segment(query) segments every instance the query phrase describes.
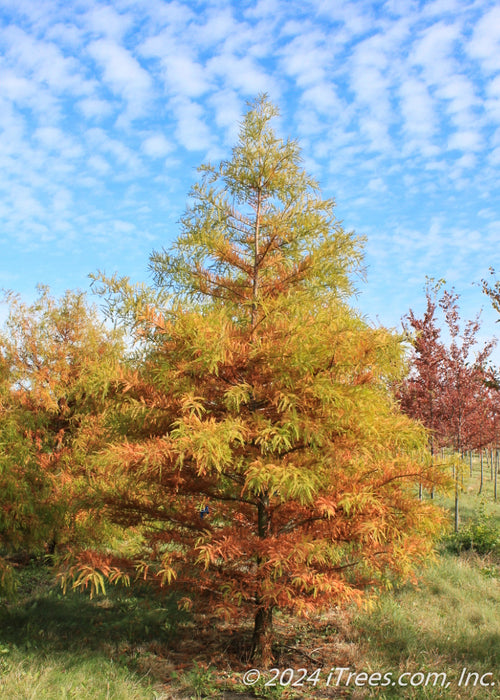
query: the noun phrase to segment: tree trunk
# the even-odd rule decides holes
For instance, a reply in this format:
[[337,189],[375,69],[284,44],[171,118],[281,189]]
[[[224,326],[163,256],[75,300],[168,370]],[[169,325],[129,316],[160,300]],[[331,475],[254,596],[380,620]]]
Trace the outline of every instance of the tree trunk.
[[253,268],[252,291],[251,325],[253,332],[257,319],[257,301],[259,281],[259,266],[260,262],[259,257],[260,253],[259,249],[260,243],[260,226],[262,199],[262,192],[259,186],[257,193],[257,201],[254,234],[254,261]]
[[251,656],[252,662],[258,664],[261,669],[266,669],[270,667],[273,662],[272,646],[273,636],[273,608],[261,606],[257,610],[254,627]]
[[[261,669],[265,669],[270,667],[273,661],[272,649],[273,633],[273,607],[263,602],[261,595],[257,593],[255,599],[257,611],[255,617],[254,631],[253,635],[251,656],[253,663],[258,664]],[[268,507],[269,509],[269,496],[266,490],[260,493],[258,504],[258,536],[262,539],[266,538],[269,534],[270,521]],[[258,568],[262,563],[262,559],[258,556],[257,561]]]
[[[494,500],[496,503],[497,499],[497,495],[498,467],[498,452],[497,450],[495,455],[494,476]],[[493,463],[493,458],[492,461]]]

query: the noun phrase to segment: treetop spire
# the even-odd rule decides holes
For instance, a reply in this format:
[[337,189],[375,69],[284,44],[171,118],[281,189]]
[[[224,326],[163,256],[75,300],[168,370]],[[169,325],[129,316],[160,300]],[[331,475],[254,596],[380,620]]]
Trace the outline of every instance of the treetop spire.
[[156,284],[162,288],[168,288],[186,299],[212,303],[218,301],[235,308],[255,326],[270,301],[280,295],[307,289],[314,294],[328,292],[343,296],[351,291],[350,276],[362,264],[361,239],[344,231],[334,212],[334,199],[322,199],[317,182],[303,170],[300,149],[296,141],[279,139],[272,126],[279,110],[262,94],[253,102],[242,121],[238,141],[229,160],[223,160],[217,168],[208,163],[200,168],[201,178],[191,190],[192,201],[181,220],[181,234],[171,249],[153,253],[150,262]]

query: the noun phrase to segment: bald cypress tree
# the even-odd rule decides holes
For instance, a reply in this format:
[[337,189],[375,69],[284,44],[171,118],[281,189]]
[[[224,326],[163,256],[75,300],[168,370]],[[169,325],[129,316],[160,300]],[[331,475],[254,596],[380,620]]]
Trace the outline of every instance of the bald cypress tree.
[[124,349],[119,332],[106,329],[94,308],[88,304],[83,293],[67,291],[60,299],[54,298],[47,287],[39,287],[37,299],[28,306],[17,296],[9,292],[4,299],[8,304],[8,317],[0,329],[0,594],[13,573],[12,560],[43,552],[53,554],[66,544],[99,541],[105,536],[87,498],[88,485],[85,480],[90,454],[106,443],[105,428],[101,419],[105,411],[106,397],[111,377],[123,354]]
[[353,598],[396,575],[408,576],[416,562],[429,554],[440,519],[438,510],[417,500],[414,486],[420,482],[431,488],[441,479],[425,452],[425,430],[400,413],[388,388],[404,369],[401,338],[384,328],[372,328],[349,305],[353,276],[362,264],[362,241],[344,230],[335,216],[333,199],[323,199],[316,183],[303,171],[298,143],[277,137],[271,125],[278,112],[264,96],[251,105],[242,122],[239,139],[228,161],[202,167],[200,182],[194,186],[178,239],[170,250],[152,253],[151,264],[161,303],[117,280],[101,279],[103,293],[111,293],[123,316],[131,316],[146,342],[139,367],[124,377],[115,441],[102,457],[100,479],[103,501],[112,520],[142,528],[144,546],[135,563],[145,577],[188,591],[194,604],[210,600],[216,610],[231,616],[250,612],[254,615],[253,657],[265,665],[272,661],[273,611],[279,609],[304,614]]

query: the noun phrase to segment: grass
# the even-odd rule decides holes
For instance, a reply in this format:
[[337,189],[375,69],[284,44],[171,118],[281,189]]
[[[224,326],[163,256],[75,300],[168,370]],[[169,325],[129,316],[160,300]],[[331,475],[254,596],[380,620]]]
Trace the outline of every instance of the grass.
[[[395,698],[492,699],[500,697],[498,687],[457,687],[460,674],[464,667],[481,675],[491,672],[500,684],[500,560],[468,552],[458,556],[443,552],[433,566],[423,573],[418,587],[407,585],[383,595],[372,611],[332,610],[329,614],[301,623],[284,615],[277,615],[276,667],[322,669],[321,679],[315,688],[312,684],[296,689],[256,685],[255,695],[241,684],[242,673],[250,666],[247,655],[251,628],[215,627],[215,621],[208,616],[200,622],[178,612],[174,599],[158,599],[144,591],[114,590],[92,602],[82,594],[70,593],[64,597],[51,582],[46,567],[34,564],[23,570],[19,600],[0,606],[0,698],[51,700],[62,698],[112,698],[128,700],[216,697],[237,698],[339,698],[391,700]],[[349,686],[325,687],[328,670],[342,665],[356,672],[391,672],[395,678],[402,673],[446,673],[450,687],[374,688]]]
[[3,655],[0,665],[0,697],[21,700],[55,700],[55,698],[80,700],[86,698],[100,700],[142,700],[162,697],[124,668],[115,664],[110,660],[80,650],[77,655],[73,652],[43,654],[30,651],[15,650]]
[[[288,700],[295,698],[338,698],[390,700],[398,698],[438,700],[465,699],[492,700],[500,698],[500,551],[480,556],[472,550],[452,555],[444,546],[435,564],[421,574],[418,586],[405,585],[383,594],[372,610],[335,610],[305,622],[277,614],[276,668],[321,669],[320,682],[296,688],[265,685],[267,674],[252,688],[245,688],[240,679],[250,665],[248,655],[251,627],[224,626],[209,614],[196,619],[178,611],[175,597],[157,597],[145,589],[111,589],[107,595],[91,600],[84,594],[70,592],[64,597],[41,561],[21,568],[18,599],[0,603],[0,698],[47,700],[70,698],[137,700],[188,700],[206,697],[247,700],[254,697]],[[329,670],[336,667],[347,667],[354,673],[392,673],[391,681],[401,674],[447,674],[448,687],[430,685],[372,687],[342,683],[325,686]],[[487,468],[482,493],[478,496],[478,464],[475,460],[473,477],[465,479],[460,499],[461,525],[465,529],[482,507],[490,515],[490,527],[500,529],[500,503],[495,503]],[[472,675],[468,686],[458,684],[463,667],[481,677],[491,672],[497,686],[479,686]],[[452,507],[453,496],[441,502]]]
[[390,594],[384,595],[373,613],[359,615],[354,623],[363,642],[365,663],[375,668],[393,669],[397,672],[446,672],[450,687],[405,689],[405,695],[398,695],[399,687],[376,697],[441,698],[499,698],[499,686],[459,688],[458,683],[463,667],[480,674],[493,673],[493,677],[500,685],[500,574],[497,562],[470,553],[459,557],[444,552],[435,565],[425,572],[418,587],[405,586]]
[[142,670],[138,658],[141,651],[146,659],[151,644],[156,649],[167,643],[175,633],[175,628],[182,618],[173,599],[154,600],[143,591],[114,590],[107,596],[91,601],[84,594],[70,593],[64,596],[54,583],[46,566],[36,561],[20,571],[20,583],[17,600],[0,605],[0,697],[20,699],[53,700],[57,698],[112,698],[128,700],[160,698],[162,694],[154,686],[156,680],[148,670]]
[[[465,525],[477,513],[480,503],[484,504],[486,514],[494,519],[496,525],[500,530],[500,474],[498,475],[497,490],[497,501],[494,500],[494,481],[491,477],[490,463],[486,464],[486,457],[483,456],[483,486],[480,494],[480,461],[479,454],[474,454],[472,462],[472,472],[471,474],[468,455],[464,458],[462,473],[459,480],[459,527]],[[450,524],[453,524],[454,494],[450,492],[447,496],[438,498],[437,502],[445,506],[450,511]]]

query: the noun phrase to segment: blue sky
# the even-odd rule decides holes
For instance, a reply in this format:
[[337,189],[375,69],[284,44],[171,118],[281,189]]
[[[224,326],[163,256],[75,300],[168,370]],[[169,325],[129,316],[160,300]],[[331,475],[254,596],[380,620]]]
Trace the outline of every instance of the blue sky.
[[446,279],[461,294],[463,314],[471,317],[483,306],[483,336],[490,337],[500,328],[477,284],[491,265],[500,268],[500,7],[490,0],[389,0],[382,2],[331,0],[200,1],[176,0],[83,0],[0,0],[0,287],[14,289],[30,299],[37,283],[49,284],[57,294],[68,288],[88,288],[88,273],[100,269],[148,281],[148,253],[173,241],[198,164],[228,157],[246,101],[264,90],[281,109],[280,132],[300,139],[307,170],[320,181],[324,195],[336,198],[338,215],[346,227],[366,236],[367,283],[361,283],[357,305],[374,322],[396,327],[407,308],[423,309],[425,275]]

